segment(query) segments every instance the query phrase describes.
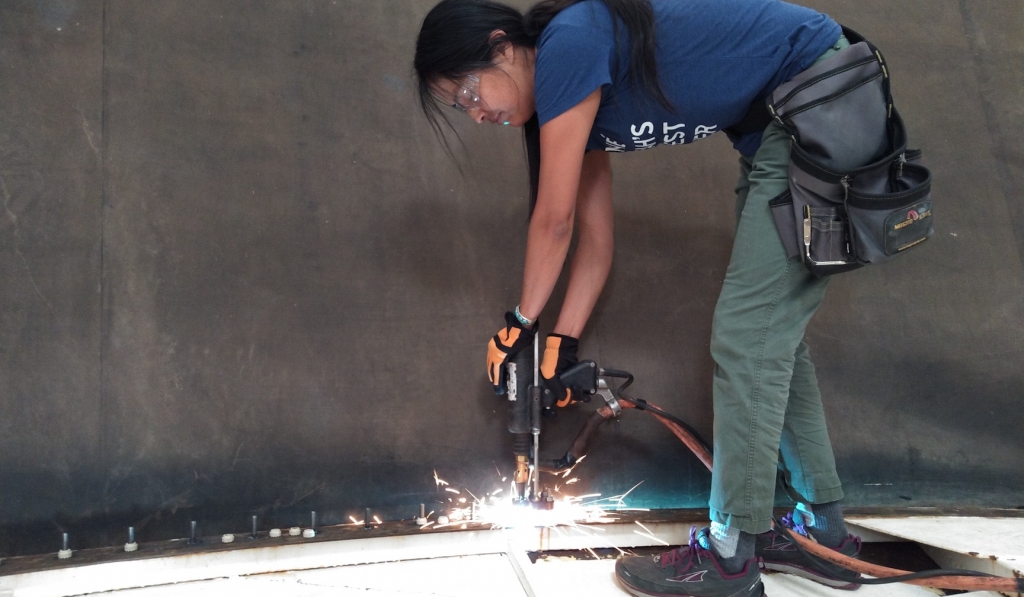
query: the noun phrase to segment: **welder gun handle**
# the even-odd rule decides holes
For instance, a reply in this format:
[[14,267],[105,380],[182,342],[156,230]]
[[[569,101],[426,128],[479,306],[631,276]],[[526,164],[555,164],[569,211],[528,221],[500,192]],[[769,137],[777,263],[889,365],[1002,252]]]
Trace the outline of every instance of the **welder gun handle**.
[[582,361],[565,370],[559,377],[560,381],[567,387],[576,388],[584,395],[591,395],[595,394],[598,388],[598,369],[597,364],[593,361]]

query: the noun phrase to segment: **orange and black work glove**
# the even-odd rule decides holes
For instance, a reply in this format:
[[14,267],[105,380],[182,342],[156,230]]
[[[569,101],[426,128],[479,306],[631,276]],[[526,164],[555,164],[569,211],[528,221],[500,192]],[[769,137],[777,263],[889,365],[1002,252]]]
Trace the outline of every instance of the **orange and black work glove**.
[[533,327],[527,328],[522,325],[513,312],[505,312],[506,325],[488,342],[487,363],[488,377],[494,387],[495,395],[503,395],[506,390],[506,383],[507,371],[505,366],[509,359],[525,348],[529,347],[533,340],[538,323],[534,320]]
[[557,334],[550,334],[546,340],[546,345],[540,369],[541,374],[546,393],[550,393],[544,403],[550,406],[552,402],[560,408],[582,400],[581,393],[578,388],[566,387],[559,377],[565,371],[578,363],[577,353],[578,345],[578,339],[568,336]]

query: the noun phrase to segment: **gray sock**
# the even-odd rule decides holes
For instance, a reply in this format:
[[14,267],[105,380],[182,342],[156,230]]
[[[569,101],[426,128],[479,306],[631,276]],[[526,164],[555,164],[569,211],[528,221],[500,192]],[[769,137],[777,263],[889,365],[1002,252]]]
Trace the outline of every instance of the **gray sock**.
[[710,548],[718,557],[718,562],[727,573],[737,573],[742,571],[748,560],[754,558],[755,539],[754,535],[740,531],[713,521],[710,528]]
[[807,525],[810,532],[819,543],[831,548],[837,547],[848,537],[849,533],[838,501],[826,503],[809,505],[812,515]]

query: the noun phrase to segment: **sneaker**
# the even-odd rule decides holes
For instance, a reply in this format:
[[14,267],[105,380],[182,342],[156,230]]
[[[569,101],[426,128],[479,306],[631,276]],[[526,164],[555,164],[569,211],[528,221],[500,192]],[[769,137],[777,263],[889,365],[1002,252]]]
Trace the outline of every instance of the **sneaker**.
[[[861,585],[850,581],[851,578],[859,578],[860,575],[834,564],[799,551],[797,547],[783,535],[773,530],[757,535],[755,543],[755,556],[760,559],[762,568],[767,571],[781,572],[803,577],[830,587],[843,590],[857,590]],[[861,547],[861,538],[850,534],[840,545],[831,549],[850,557],[857,557]],[[803,525],[794,524],[791,514],[783,517],[782,522],[786,527],[805,536],[809,535]]]
[[704,528],[698,533],[695,527],[691,528],[689,545],[651,557],[632,556],[619,558],[615,566],[616,577],[631,594],[642,597],[690,596],[695,597],[763,597],[764,593],[756,558],[749,559],[741,571],[734,574],[727,573],[721,567],[715,554],[709,548],[708,529]]

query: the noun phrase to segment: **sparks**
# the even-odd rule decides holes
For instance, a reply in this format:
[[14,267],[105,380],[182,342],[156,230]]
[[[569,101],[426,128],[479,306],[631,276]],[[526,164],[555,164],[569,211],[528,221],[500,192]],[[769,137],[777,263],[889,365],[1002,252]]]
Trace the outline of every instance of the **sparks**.
[[662,540],[650,534],[635,530],[634,529],[634,533],[640,535],[644,537],[652,540],[666,546],[670,545],[669,543]]
[[654,535],[652,531],[642,523],[639,521],[634,521],[635,523],[636,524],[649,534],[653,536]]
[[640,482],[639,482],[635,485],[629,490],[628,491],[617,498],[620,501],[624,500],[624,499],[638,487],[644,482],[642,481]]
[[633,530],[636,534],[653,540],[663,545],[669,545],[669,542],[661,540],[655,537],[651,529],[647,528],[643,523],[638,520],[634,520],[640,527],[648,532],[641,532],[638,530]]
[[[444,525],[434,520],[423,525],[419,529],[469,528],[522,529],[545,528],[554,529],[557,534],[566,536],[576,533],[586,536],[595,548],[612,548],[621,553],[626,553],[617,546],[612,544],[601,525],[619,520],[615,512],[626,507],[625,498],[640,485],[635,485],[625,494],[602,498],[600,493],[590,493],[582,495],[567,495],[557,485],[552,495],[557,496],[550,510],[542,510],[516,503],[517,488],[514,482],[507,485],[508,477],[500,476],[500,485],[487,492],[476,492],[456,483],[452,485],[440,478],[434,470],[435,484],[457,499],[457,503],[449,496],[446,506],[436,513],[444,518]],[[645,529],[644,537],[652,543],[661,541],[645,527],[639,527]],[[572,477],[561,483],[563,489],[580,481],[580,477]],[[531,469],[530,481],[538,472]],[[554,478],[563,479],[563,473],[557,473]],[[599,555],[591,550],[594,557],[600,559]]]

